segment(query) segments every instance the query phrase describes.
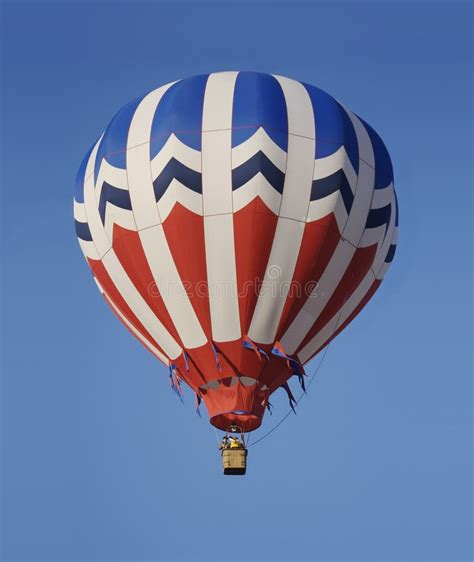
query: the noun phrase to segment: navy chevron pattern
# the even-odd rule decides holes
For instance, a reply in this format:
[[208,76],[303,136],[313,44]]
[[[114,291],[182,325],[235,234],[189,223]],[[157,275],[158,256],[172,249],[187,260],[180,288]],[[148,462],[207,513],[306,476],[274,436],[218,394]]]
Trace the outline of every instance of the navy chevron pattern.
[[395,255],[396,249],[396,245],[394,244],[392,244],[389,248],[387,255],[384,261],[386,262],[384,263],[390,263],[392,262]]
[[183,164],[178,160],[172,157],[158,176],[153,183],[156,202],[159,201],[169,186],[173,179],[175,179],[188,188],[197,193],[202,193],[202,178],[201,173],[195,171]]
[[261,150],[248,160],[236,168],[232,170],[232,189],[235,190],[244,185],[253,178],[256,174],[260,172],[272,186],[282,195],[285,175]]
[[[284,189],[285,175],[262,150],[258,150],[252,157],[232,170],[232,187],[234,191],[242,187],[259,173],[263,175],[271,186],[281,195]],[[159,202],[174,178],[187,188],[198,194],[202,194],[202,174],[183,163],[173,155],[153,182],[154,193],[156,202]],[[340,190],[344,206],[348,216],[353,206],[354,196],[344,169],[340,168],[335,172],[324,178],[313,180],[311,190],[310,201],[320,200]],[[118,207],[131,211],[132,209],[129,190],[118,188],[104,181],[98,207],[102,222],[105,226],[107,201]],[[381,208],[372,209],[367,217],[366,228],[373,228],[384,225],[387,232],[393,205],[389,204]],[[82,233],[80,237],[86,241],[88,235],[82,227],[78,227]]]
[[86,241],[92,241],[92,237],[88,223],[84,223],[77,220],[75,220],[75,227],[76,233],[79,239]]
[[109,202],[118,207],[129,210],[132,210],[130,196],[128,190],[120,189],[113,186],[106,182],[103,182],[102,189],[98,207],[100,216],[103,224],[105,225],[106,205]]
[[366,224],[366,228],[373,228],[385,225],[387,230],[390,219],[392,210],[391,202],[387,205],[379,208],[371,209],[368,215]]
[[314,180],[312,184],[311,195],[311,201],[321,199],[339,190],[343,199],[344,205],[348,214],[349,214],[353,204],[354,196],[344,171],[341,169],[330,175],[321,179]]

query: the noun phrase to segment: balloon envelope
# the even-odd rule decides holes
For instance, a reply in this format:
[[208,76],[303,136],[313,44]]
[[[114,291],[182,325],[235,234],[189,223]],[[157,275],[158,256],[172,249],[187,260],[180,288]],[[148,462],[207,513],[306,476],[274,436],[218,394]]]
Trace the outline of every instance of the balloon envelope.
[[226,431],[233,424],[248,432],[259,427],[271,393],[283,386],[292,395],[286,381],[295,375],[302,379],[304,366],[360,312],[379,286],[394,256],[397,236],[397,208],[390,157],[379,135],[365,122],[320,89],[288,78],[252,72],[223,72],[193,77],[162,86],[122,107],[87,154],[78,173],[73,212],[79,242],[98,287],[111,309],[136,338],[170,369],[170,381],[178,393],[184,381],[206,405],[212,424]]

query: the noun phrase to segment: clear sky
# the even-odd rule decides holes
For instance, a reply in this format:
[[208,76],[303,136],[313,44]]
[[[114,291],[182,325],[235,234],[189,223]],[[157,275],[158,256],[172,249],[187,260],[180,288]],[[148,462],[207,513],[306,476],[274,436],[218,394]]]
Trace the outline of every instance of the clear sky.
[[[3,559],[8,560],[355,560],[442,561],[471,560],[471,410],[472,166],[472,7],[470,3],[215,2],[31,3],[3,2],[2,146],[3,276]],[[85,152],[120,107],[134,97],[169,81],[204,72],[237,69],[283,74],[322,87],[368,121],[382,135],[392,156],[400,207],[400,239],[395,261],[378,293],[352,325],[333,343],[306,399],[276,432],[250,450],[248,476],[226,479],[220,472],[215,433],[204,418],[196,418],[190,392],[183,406],[170,390],[166,371],[121,327],[100,297],[77,244],[73,226],[72,203],[75,172]],[[264,426],[269,429],[288,409],[284,395]]]

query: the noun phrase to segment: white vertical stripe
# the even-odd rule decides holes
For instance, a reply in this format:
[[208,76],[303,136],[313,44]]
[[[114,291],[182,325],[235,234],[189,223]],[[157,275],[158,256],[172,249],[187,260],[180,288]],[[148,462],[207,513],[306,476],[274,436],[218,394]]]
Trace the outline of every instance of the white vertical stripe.
[[[386,254],[388,250],[391,245],[396,245],[398,236],[398,227],[393,224],[393,231],[391,235],[387,232],[387,237],[390,241],[384,249],[383,251],[384,253],[379,256],[376,256],[376,262],[372,268],[375,275],[378,280],[382,280],[388,270],[392,264],[392,262],[385,262]],[[392,221],[395,222],[395,219]]]
[[[205,217],[204,224],[206,247],[206,255],[209,301],[213,340],[219,342],[230,341],[240,338],[241,335],[236,276],[234,244],[233,218],[232,214],[224,214]],[[232,251],[226,251],[229,247]]]
[[391,263],[388,263],[384,262],[381,268],[378,269],[377,276],[376,275],[377,280],[382,280],[387,272],[391,265]]
[[[398,240],[398,226],[394,225],[394,227],[392,239],[391,243],[392,245],[397,244]],[[396,217],[393,219],[396,220]],[[396,213],[396,210],[395,211]]]
[[392,203],[392,212],[386,236],[383,242],[378,249],[371,269],[366,275],[352,295],[348,299],[340,311],[337,312],[318,334],[298,353],[298,357],[302,363],[308,361],[348,318],[359,305],[376,279],[382,279],[387,270],[391,264],[385,264],[384,261],[389,248],[396,238],[395,215],[396,217],[394,191],[392,187],[389,201],[386,201],[387,194],[384,194],[384,204]]
[[169,359],[157,348],[136,329],[120,311],[115,305],[112,300],[108,296],[108,300],[116,313],[124,323],[127,327],[137,338],[145,347],[149,348],[152,353],[166,365],[169,365]]
[[100,260],[100,256],[98,254],[95,246],[93,242],[91,241],[86,241],[79,238],[78,237],[78,241],[81,249],[86,259]]
[[281,341],[288,353],[294,353],[306,336],[311,327],[324,309],[343,277],[361,240],[370,208],[374,187],[375,171],[373,167],[374,161],[374,154],[369,135],[359,119],[348,110],[345,110],[352,122],[356,133],[359,150],[359,171],[353,204],[340,241],[327,267],[314,290],[284,335]]
[[366,295],[375,279],[373,274],[370,270],[357,288],[347,300],[343,306],[313,338],[308,343],[298,354],[299,359],[303,364],[310,359],[321,347],[337,330],[348,318]]
[[110,297],[107,294],[102,287],[99,281],[94,277],[94,279],[101,294],[107,297],[107,301],[122,321],[126,326],[137,338],[143,345],[150,349],[151,352],[157,356],[165,365],[169,364],[168,358],[151,342],[140,333],[128,320],[117,307]]
[[232,125],[232,107],[234,90],[238,72],[232,71],[228,72],[221,72],[210,74],[207,81],[204,102],[202,128],[203,132],[214,131],[224,129],[230,129]]
[[181,354],[181,348],[156,317],[133,284],[120,263],[109,241],[100,218],[94,191],[93,180],[93,173],[98,146],[98,143],[91,154],[86,171],[86,178],[84,189],[86,215],[94,244],[105,268],[112,281],[134,314],[169,357],[175,358]]
[[183,343],[185,348],[195,348],[204,345],[207,341],[206,337],[183,285],[168,245],[162,225],[158,225],[139,232],[141,242],[146,254],[148,263],[166,308]]
[[314,115],[311,101],[305,88],[301,83],[285,78],[277,76],[284,94],[287,108],[289,133],[287,162],[284,186],[278,222],[266,271],[249,330],[249,337],[260,343],[274,343],[299,254],[308,212],[314,170],[315,148],[315,136]]
[[306,221],[311,192],[314,168],[315,152],[315,125],[314,114],[311,101],[306,89],[301,83],[284,77],[276,76],[284,93],[288,116],[288,127],[289,131],[288,144],[288,152],[284,188],[279,216],[302,221]]
[[370,167],[375,168],[375,157],[370,137],[365,127],[359,118],[354,113],[344,106],[342,106],[351,121],[355,131],[357,139],[359,152],[359,158],[365,161]]
[[275,235],[266,271],[252,319],[248,334],[251,339],[260,343],[269,344],[274,342],[281,316],[291,284],[304,231],[305,223],[280,217],[277,224]]
[[74,198],[73,209],[73,211],[74,219],[78,221],[83,223],[87,222],[86,213],[84,203],[77,202]]
[[374,153],[369,135],[364,127],[358,117],[348,110],[345,110],[355,128],[359,150],[359,168],[356,191],[352,207],[345,227],[342,236],[357,246],[362,236],[365,226],[368,214],[370,210],[374,187],[375,172],[374,167]]
[[127,168],[129,188],[133,211],[143,249],[154,279],[167,310],[184,346],[188,348],[194,348],[203,345],[207,340],[181,280],[161,224],[161,220],[155,198],[150,157],[150,145],[153,120],[160,100],[172,84],[168,84],[154,91],[144,98],[137,108],[130,125],[127,147]]
[[325,308],[343,276],[354,254],[355,248],[346,241],[340,240],[333,255],[333,257],[324,271],[317,285],[281,339],[282,344],[289,354],[294,353],[321,313]]
[[213,339],[218,342],[235,340],[241,336],[239,311],[233,223],[231,161],[232,117],[233,97],[237,72],[224,72],[210,75],[207,82],[204,99],[202,145],[202,180],[205,246],[211,322]]
[[315,150],[315,140],[296,136],[290,135],[288,141],[288,156],[282,200],[279,216],[291,219],[305,222],[307,218],[312,186]]
[[[382,280],[388,270],[392,264],[392,262],[386,262],[381,260],[385,260],[386,252],[380,256],[380,262],[378,256],[375,257],[377,262],[376,266],[380,265],[376,270],[374,266],[372,268],[378,280]],[[391,245],[396,245],[398,236],[398,227],[393,224],[393,231],[391,235],[387,232],[387,236],[390,240],[390,244],[387,245],[386,250]],[[393,216],[393,223],[395,223],[395,219]]]
[[286,103],[288,120],[288,131],[290,135],[296,135],[315,139],[315,123],[311,100],[304,85],[300,82],[283,76],[273,75],[280,85],[284,95]]
[[356,191],[351,210],[341,236],[357,246],[362,236],[370,209],[375,175],[374,169],[369,166],[362,160],[359,161],[359,172]]
[[391,205],[391,213],[390,220],[385,237],[375,256],[374,261],[372,265],[372,269],[375,275],[378,277],[378,273],[380,269],[383,265],[393,239],[396,228],[395,224],[396,220],[395,194],[392,188],[390,201]]
[[131,203],[138,230],[162,223],[161,222],[156,204],[151,171],[150,156],[150,139],[154,115],[160,100],[173,83],[170,83],[155,90],[149,94],[141,101],[136,110],[130,125],[127,142],[127,172]]
[[224,72],[210,75],[207,82],[204,99],[202,131],[202,145],[203,203],[205,216],[226,213],[232,213],[232,198],[231,155],[233,95],[238,72]]
[[98,203],[96,197],[94,185],[94,167],[98,149],[102,136],[91,153],[86,169],[84,187],[84,206],[90,230],[92,235],[93,241],[100,258],[111,248],[111,243],[107,236],[102,223],[98,209]]
[[123,268],[114,251],[110,250],[102,259],[102,262],[118,291],[123,298],[144,327],[151,335],[169,357],[173,359],[179,356],[183,352],[181,348],[164,326],[155,315],[134,285]]
[[202,133],[202,169],[203,211],[205,216],[227,213],[233,213],[232,202],[232,182],[231,159],[231,140],[232,130],[225,130]]

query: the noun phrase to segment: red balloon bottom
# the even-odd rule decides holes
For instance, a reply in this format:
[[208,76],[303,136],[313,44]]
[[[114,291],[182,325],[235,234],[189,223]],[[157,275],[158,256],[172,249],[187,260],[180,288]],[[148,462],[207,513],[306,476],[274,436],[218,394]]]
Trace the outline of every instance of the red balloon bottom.
[[207,388],[202,395],[212,425],[224,431],[229,431],[232,426],[237,426],[241,432],[249,432],[255,430],[261,425],[270,392],[268,388],[257,381],[248,386],[242,382],[240,377],[230,377],[219,381],[215,388]]

